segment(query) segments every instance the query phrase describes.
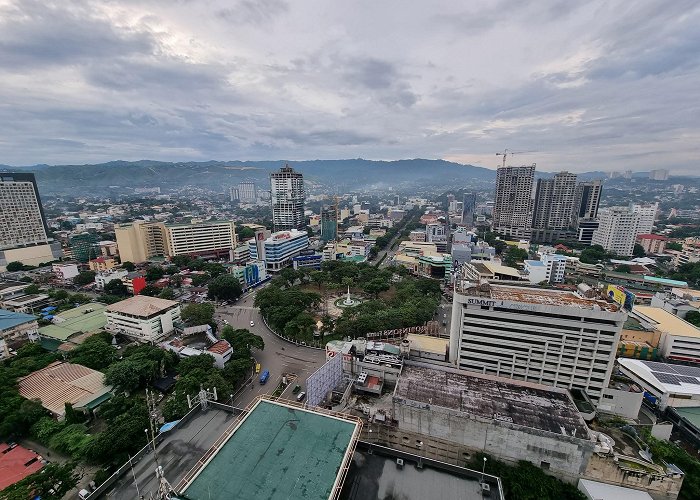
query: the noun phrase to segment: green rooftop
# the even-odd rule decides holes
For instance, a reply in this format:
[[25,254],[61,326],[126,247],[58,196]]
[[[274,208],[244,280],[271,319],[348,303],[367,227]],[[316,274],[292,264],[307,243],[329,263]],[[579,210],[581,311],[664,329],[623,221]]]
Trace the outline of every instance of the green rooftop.
[[700,428],[700,407],[674,407],[675,412],[682,417],[688,420],[691,424],[697,428]]
[[89,303],[55,315],[64,321],[39,328],[39,332],[41,336],[64,341],[74,335],[81,333],[97,332],[106,325],[107,319],[104,313],[106,306],[100,303]]
[[271,401],[261,400],[253,408],[218,451],[182,492],[182,497],[192,500],[205,500],[216,498],[231,500],[240,499],[288,500],[327,499],[331,496],[341,467],[345,461],[349,466],[351,444],[358,423]]

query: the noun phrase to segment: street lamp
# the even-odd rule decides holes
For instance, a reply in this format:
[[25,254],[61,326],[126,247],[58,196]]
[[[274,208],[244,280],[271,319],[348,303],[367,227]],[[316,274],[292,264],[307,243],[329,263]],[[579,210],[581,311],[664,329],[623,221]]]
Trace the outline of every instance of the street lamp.
[[483,462],[481,480],[482,485],[484,482],[485,468],[487,460],[487,458],[485,457],[483,457]]
[[419,457],[418,468],[422,468],[422,453],[423,441],[418,441],[417,444],[417,446],[419,450]]
[[373,454],[372,445],[372,428],[368,429],[369,435],[369,449],[368,454]]

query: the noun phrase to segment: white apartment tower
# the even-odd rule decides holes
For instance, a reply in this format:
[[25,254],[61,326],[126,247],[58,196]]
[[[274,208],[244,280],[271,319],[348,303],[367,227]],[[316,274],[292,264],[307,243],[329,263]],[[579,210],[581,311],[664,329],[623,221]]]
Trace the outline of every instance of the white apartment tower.
[[497,168],[495,202],[493,210],[493,227],[496,232],[507,235],[518,237],[529,237],[531,233],[533,200],[532,199],[532,191],[536,164],[528,166],[514,167],[510,166]]
[[601,246],[607,251],[626,257],[632,255],[636,238],[639,233],[640,214],[633,211],[627,207],[608,207],[600,210],[599,223],[598,227],[593,233],[591,244]]
[[608,384],[612,371],[621,330],[627,315],[618,305],[599,300],[585,299],[572,292],[501,285],[477,284],[458,276],[455,286],[449,349],[450,361],[460,369],[570,389],[576,388],[584,390],[595,404]]
[[305,197],[303,179],[303,175],[287,165],[286,165],[277,172],[270,173],[271,196],[271,200],[273,220],[273,224],[276,231],[288,229],[304,228],[304,205]]
[[658,210],[658,202],[647,204],[641,204],[631,203],[630,208],[632,212],[639,214],[639,223],[637,231],[637,235],[642,234],[651,234],[653,229],[654,224]]
[[30,173],[0,173],[0,250],[8,249],[31,245],[47,244],[49,240],[45,223],[45,219],[34,174]]

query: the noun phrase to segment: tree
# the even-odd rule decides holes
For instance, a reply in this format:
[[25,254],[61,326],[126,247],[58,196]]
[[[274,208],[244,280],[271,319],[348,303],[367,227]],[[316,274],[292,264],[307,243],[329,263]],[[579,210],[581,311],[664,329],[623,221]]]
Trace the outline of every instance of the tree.
[[581,251],[580,260],[583,263],[590,264],[594,264],[606,259],[607,258],[607,254],[604,248],[600,245],[593,245]]
[[133,272],[136,268],[135,264],[129,261],[126,261],[121,263],[121,267],[122,267],[129,272]]
[[94,282],[96,274],[94,271],[83,271],[73,278],[73,284],[80,286],[88,284]]
[[503,260],[505,265],[511,267],[515,267],[519,261],[521,262],[528,258],[528,252],[525,250],[514,246],[510,246],[506,252]]
[[69,293],[65,290],[55,290],[53,294],[53,298],[56,300],[62,301],[67,299],[69,297]]
[[153,285],[148,285],[142,289],[139,293],[140,295],[144,295],[154,297],[158,295],[161,291],[161,289]]
[[208,298],[216,300],[236,300],[242,293],[242,289],[238,278],[230,274],[225,274],[216,277],[208,284]]
[[700,312],[696,311],[688,311],[686,314],[684,320],[694,325],[699,328],[700,328]]
[[239,225],[237,226],[236,227],[236,231],[239,240],[244,240],[252,238],[255,236],[255,231],[248,227]]
[[105,285],[104,290],[105,294],[119,296],[123,297],[129,294],[128,288],[126,286],[121,280],[117,279],[113,279]]
[[292,287],[296,281],[298,277],[296,270],[290,267],[286,267],[280,271],[279,276],[281,276],[287,284],[288,287]]
[[163,277],[165,273],[162,267],[158,266],[151,266],[147,268],[145,275],[146,280],[150,282],[159,280]]
[[184,279],[182,275],[178,274],[173,274],[175,275],[170,276],[169,281],[170,286],[173,287],[178,288],[182,285],[183,279]]
[[68,298],[68,302],[82,304],[90,303],[91,299],[88,295],[80,293],[75,293],[77,294],[71,294]]
[[23,270],[24,266],[21,262],[17,261],[9,262],[6,266],[7,271],[10,272],[15,272]]
[[39,286],[35,284],[32,284],[23,290],[27,294],[37,294],[41,291]]
[[319,291],[321,288],[322,284],[326,281],[327,277],[325,273],[321,271],[313,271],[310,276],[311,281],[312,281],[318,285]]
[[363,286],[363,291],[369,294],[374,296],[376,298],[381,292],[389,289],[390,287],[389,283],[381,277],[377,277],[367,282]]
[[208,273],[203,273],[201,274],[196,274],[191,276],[191,282],[193,286],[202,286],[208,283],[211,278]]
[[215,310],[214,305],[209,303],[202,303],[200,304],[189,304],[182,309],[181,316],[183,321],[192,326],[207,324],[213,323],[213,317]]
[[62,464],[54,463],[50,463],[37,472],[30,475],[18,482],[2,490],[2,496],[3,500],[25,500],[29,498],[40,498],[46,500],[60,500],[72,489],[76,486],[80,476],[75,471],[75,465],[72,461]]
[[161,292],[159,293],[158,297],[169,300],[174,300],[175,296],[174,292],[172,288],[166,287],[167,288],[163,288]]
[[141,384],[141,373],[140,366],[132,361],[128,360],[124,360],[114,364],[106,371],[105,381],[108,385],[112,385],[117,389],[126,392],[131,392],[139,388]]
[[645,257],[646,253],[643,246],[637,243],[635,243],[633,250],[633,257]]
[[622,264],[617,266],[613,269],[617,272],[622,273],[629,273],[631,272],[631,268],[629,265],[625,264]]
[[231,344],[233,351],[232,358],[250,358],[250,348],[255,348],[260,350],[264,350],[264,341],[262,337],[252,333],[247,329],[235,329],[229,325],[226,325],[222,330],[221,337]]
[[207,263],[205,267],[206,271],[212,278],[216,278],[216,277],[226,273],[227,269],[223,265],[219,263]]
[[87,339],[73,350],[69,352],[68,357],[72,363],[83,365],[96,370],[105,370],[118,358],[114,348],[104,336],[97,334]]
[[668,242],[665,247],[667,250],[682,251],[683,249],[682,244],[677,242]]

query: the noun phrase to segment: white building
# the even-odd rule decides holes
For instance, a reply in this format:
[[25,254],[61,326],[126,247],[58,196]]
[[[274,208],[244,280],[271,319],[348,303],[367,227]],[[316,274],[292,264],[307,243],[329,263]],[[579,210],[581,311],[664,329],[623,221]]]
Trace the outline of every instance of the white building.
[[530,237],[533,217],[533,201],[532,196],[535,168],[534,164],[530,166],[511,167],[501,167],[497,169],[495,200],[493,208],[493,226],[495,231],[501,234],[519,237]]
[[668,405],[676,408],[685,407],[700,407],[700,367],[669,364],[628,358],[618,358],[618,365],[621,372],[636,383],[655,398],[658,406],[661,411],[665,410]]
[[667,359],[687,362],[700,363],[700,329],[668,311],[659,307],[641,306],[635,306],[630,314],[646,328],[658,330],[661,334],[659,348],[662,356]]
[[165,226],[165,234],[166,254],[170,256],[185,255],[228,255],[229,250],[236,247],[236,239],[234,223],[230,221],[206,221],[192,224],[170,224]]
[[76,264],[52,264],[52,271],[58,280],[63,281],[63,282],[71,280],[79,274],[78,268]]
[[668,180],[669,172],[667,169],[657,169],[649,171],[649,175],[648,178],[651,180],[663,181]]
[[287,231],[281,231],[274,233],[263,242],[264,256],[258,256],[258,247],[255,240],[249,240],[250,259],[254,260],[264,260],[268,271],[277,271],[292,264],[292,258],[300,254],[301,250],[308,248],[309,244],[308,234],[304,231],[294,229]]
[[530,283],[537,284],[542,282],[555,283],[560,283],[564,282],[564,274],[566,266],[567,257],[563,255],[547,253],[541,256],[540,261],[532,260],[525,260],[525,269],[528,273]]
[[637,235],[644,234],[648,234],[652,233],[654,224],[658,210],[658,202],[648,204],[636,204],[634,203],[630,204],[630,209],[635,213],[639,214],[639,221],[637,229]]
[[113,280],[121,280],[126,277],[130,273],[124,269],[110,269],[105,271],[100,272],[95,275],[95,279],[96,289],[100,290],[104,290],[105,286],[106,285]]
[[304,227],[304,206],[305,196],[303,179],[303,175],[287,165],[286,165],[278,171],[270,174],[270,190],[274,228],[277,230],[299,228]]
[[157,342],[173,332],[176,324],[181,323],[181,310],[178,302],[144,295],[137,295],[125,300],[107,306],[105,313],[107,320],[106,330],[112,333],[123,335],[139,342],[146,342],[150,343]]
[[639,230],[640,213],[635,212],[626,207],[612,207],[601,209],[599,215],[599,226],[593,233],[591,245],[601,245],[606,251],[614,253],[621,256],[631,256],[633,253],[634,246]]
[[456,280],[453,301],[450,341],[450,360],[461,369],[570,389],[577,388],[584,390],[595,403],[600,399],[603,389],[608,386],[620,333],[627,314],[619,310],[618,305],[599,300],[587,299],[571,292],[470,282],[459,275]]

